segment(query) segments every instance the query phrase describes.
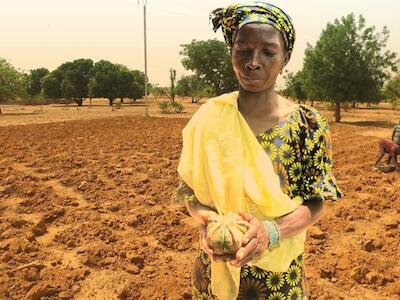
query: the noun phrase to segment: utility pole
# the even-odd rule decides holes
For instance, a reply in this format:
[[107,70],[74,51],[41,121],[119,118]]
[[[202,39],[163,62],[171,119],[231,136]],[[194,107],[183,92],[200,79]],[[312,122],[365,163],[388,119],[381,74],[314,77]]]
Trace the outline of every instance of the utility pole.
[[142,0],[143,7],[144,21],[144,58],[145,78],[145,116],[147,117],[149,116],[148,109],[148,86],[147,67],[147,43],[146,16],[146,12],[147,0]]

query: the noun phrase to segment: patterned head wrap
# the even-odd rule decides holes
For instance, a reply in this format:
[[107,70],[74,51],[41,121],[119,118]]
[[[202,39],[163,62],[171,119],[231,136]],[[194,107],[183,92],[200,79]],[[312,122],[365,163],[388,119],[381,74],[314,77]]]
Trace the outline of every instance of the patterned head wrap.
[[287,50],[292,50],[294,45],[295,37],[295,31],[290,17],[283,11],[274,5],[259,1],[255,1],[245,4],[232,4],[226,8],[219,8],[214,10],[210,15],[210,19],[213,24],[213,28],[215,32],[222,26],[222,29],[226,43],[232,46],[235,32],[240,29],[245,25],[251,23],[262,23],[271,25],[281,33]]

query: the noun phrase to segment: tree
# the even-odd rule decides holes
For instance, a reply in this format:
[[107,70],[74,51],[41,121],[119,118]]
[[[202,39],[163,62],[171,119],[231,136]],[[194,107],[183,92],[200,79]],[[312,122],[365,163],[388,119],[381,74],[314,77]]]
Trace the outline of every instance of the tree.
[[119,69],[116,80],[117,88],[117,97],[121,98],[121,102],[122,104],[125,97],[129,97],[133,98],[135,88],[137,88],[134,81],[134,76],[133,74],[126,66],[117,64],[117,65]]
[[397,109],[397,107],[400,103],[400,74],[398,74],[392,78],[385,84],[384,91],[385,96],[387,97],[392,104],[394,109]]
[[296,99],[300,102],[300,101],[305,100],[307,99],[307,95],[305,89],[303,81],[303,75],[302,71],[298,71],[297,73],[291,73],[293,72],[288,73],[284,76],[285,82],[286,80],[286,87],[283,91],[283,95],[289,97]]
[[168,87],[160,88],[161,94],[169,98],[172,103],[175,102],[176,90],[175,91],[176,77],[176,70],[171,68],[169,71],[170,73],[170,87]]
[[61,86],[62,76],[61,71],[56,69],[42,78],[41,82],[42,90],[42,94],[47,97],[55,99],[63,97],[62,96],[61,90]]
[[142,72],[137,70],[133,70],[132,72],[134,80],[134,82],[133,95],[131,96],[134,100],[135,101],[138,99],[143,97],[145,93],[145,74]]
[[204,80],[205,84],[212,86],[215,93],[217,95],[237,89],[237,81],[232,68],[230,54],[225,43],[214,39],[215,40],[199,41],[194,40],[189,44],[181,45],[184,49],[179,53],[184,56],[182,63],[187,70],[192,70],[200,79]]
[[[26,96],[26,92],[27,84],[26,76],[13,67],[9,62],[2,58],[0,58],[0,102],[7,100],[14,99]],[[1,114],[1,108],[0,111]]]
[[137,70],[129,70],[126,66],[119,64],[112,64],[110,61],[102,60],[95,64],[91,71],[91,74],[88,85],[89,97],[103,97],[109,99],[109,105],[112,106],[115,99],[120,98],[122,103],[124,98],[132,98],[135,100],[144,96],[144,74]]
[[83,100],[88,97],[88,87],[90,72],[93,66],[93,61],[90,59],[79,59],[74,61],[62,64],[59,68],[63,77],[61,84],[61,92],[63,97],[67,98],[71,98],[79,105],[77,106],[82,106]]
[[120,93],[118,91],[117,83],[117,79],[120,68],[108,61],[104,60],[99,60],[93,67],[91,71],[91,79],[90,81],[91,85],[91,92],[93,97],[106,98],[109,100],[109,105],[112,106],[115,98],[120,97]]
[[190,75],[188,76],[182,76],[180,80],[177,82],[176,89],[177,94],[183,97],[188,97],[186,96],[192,97],[192,103],[197,102],[203,97],[209,97],[213,95],[213,88],[209,85],[205,84],[203,80],[202,80],[196,75]]
[[360,15],[357,22],[353,14],[347,16],[328,24],[321,34],[315,46],[308,45],[305,54],[303,70],[305,88],[308,98],[333,101],[335,105],[335,121],[340,123],[340,106],[341,102],[349,101],[354,102],[377,101],[380,97],[380,91],[384,83],[390,76],[390,71],[396,70],[396,54],[390,51],[385,51],[387,41],[390,33],[386,27],[380,32],[376,32],[375,27],[367,27],[364,18]]
[[153,84],[149,86],[149,91],[151,95],[155,97],[155,100],[157,100],[157,98],[162,96],[163,94],[163,89],[161,86],[160,88],[158,84]]
[[175,102],[175,91],[176,75],[176,70],[171,68],[170,71],[170,93],[172,101],[173,102]]
[[93,66],[93,61],[90,59],[79,59],[71,62],[67,62],[58,67],[57,69],[43,77],[41,81],[43,94],[48,97],[53,98],[61,98],[72,99],[78,106],[82,106],[83,100],[89,97],[89,93],[88,89],[90,73]]
[[30,71],[29,78],[29,83],[28,87],[27,92],[30,96],[34,96],[40,94],[42,88],[41,84],[41,80],[48,74],[49,74],[49,70],[45,68],[37,68],[39,69],[34,69]]

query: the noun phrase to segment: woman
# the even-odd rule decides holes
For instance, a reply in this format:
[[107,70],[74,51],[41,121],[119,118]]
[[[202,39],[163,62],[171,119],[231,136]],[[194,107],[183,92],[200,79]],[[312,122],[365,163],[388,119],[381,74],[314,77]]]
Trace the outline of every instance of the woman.
[[[338,199],[341,195],[332,172],[331,140],[326,119],[316,109],[303,105],[295,105],[275,92],[274,87],[277,77],[289,61],[295,38],[295,33],[291,20],[281,9],[263,2],[255,2],[251,4],[235,4],[223,9],[216,9],[211,15],[215,31],[221,26],[230,50],[233,68],[240,86],[239,91],[211,99],[198,110],[183,131],[183,147],[178,171],[182,179],[176,194],[177,201],[185,201],[189,214],[200,223],[200,248],[195,261],[193,299],[307,299],[303,259],[305,229],[316,221],[321,213],[324,199]],[[243,240],[243,244],[234,257],[215,255],[206,243],[206,230],[209,219],[217,214],[225,214],[231,211],[237,212],[251,225]]]

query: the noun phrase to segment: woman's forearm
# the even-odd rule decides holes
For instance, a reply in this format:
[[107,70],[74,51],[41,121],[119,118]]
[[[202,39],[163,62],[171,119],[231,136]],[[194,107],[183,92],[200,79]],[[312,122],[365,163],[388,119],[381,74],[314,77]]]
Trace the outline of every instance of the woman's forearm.
[[213,208],[206,206],[202,204],[195,198],[191,201],[187,201],[186,203],[186,207],[189,213],[194,219],[200,223],[202,223],[202,217],[205,215],[210,215],[216,214],[216,212]]
[[309,226],[316,222],[319,218],[322,212],[323,208],[323,203],[318,200],[314,200],[304,204],[296,210],[289,214],[274,220],[278,223],[281,239],[285,239],[296,235],[304,230]]

